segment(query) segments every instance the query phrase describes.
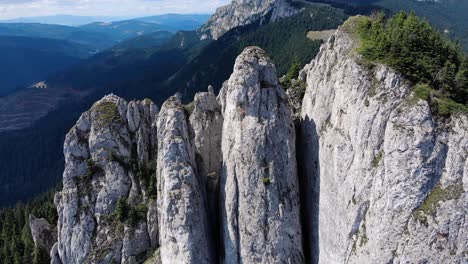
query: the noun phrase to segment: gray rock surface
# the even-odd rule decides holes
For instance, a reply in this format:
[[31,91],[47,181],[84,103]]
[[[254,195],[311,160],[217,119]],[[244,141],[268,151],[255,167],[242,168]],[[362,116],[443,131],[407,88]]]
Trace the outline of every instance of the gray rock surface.
[[208,208],[208,212],[210,225],[217,224],[219,200],[219,176],[221,171],[222,161],[221,144],[223,123],[223,119],[220,107],[218,103],[212,87],[210,86],[207,92],[202,92],[195,95],[194,103],[194,110],[190,117],[190,126],[193,131],[193,139],[197,160],[198,174],[201,180],[201,186],[205,191]]
[[350,33],[355,20],[351,19],[324,45],[314,61],[307,68],[307,89],[302,110],[302,158],[298,162],[303,165],[303,175],[307,223],[312,263],[468,263],[467,207],[468,156],[468,119],[466,115],[456,115],[449,121],[435,119],[427,103],[411,95],[411,87],[403,77],[387,67],[380,65],[368,69],[356,53],[357,42]]
[[48,252],[50,252],[55,243],[57,239],[57,235],[55,227],[50,224],[47,220],[41,218],[37,218],[33,215],[29,214],[29,225],[31,233],[34,243],[35,247],[39,247],[43,248]]
[[[269,22],[273,22],[281,18],[287,17],[296,14],[299,10],[293,6],[291,4],[288,0],[233,0],[231,4],[218,8],[214,15],[210,19],[200,30],[201,38],[203,39],[208,38],[217,39],[229,30],[239,26],[247,25],[259,21],[266,23]],[[271,14],[267,21],[266,15]]]
[[55,243],[52,248],[50,252],[51,260],[51,264],[62,264],[62,262],[61,262],[58,250],[58,243]]
[[[64,152],[66,164],[63,179],[63,190],[56,194],[55,201],[58,211],[58,239],[57,250],[61,263],[109,263],[113,260],[123,263],[136,263],[130,258],[143,253],[150,248],[149,234],[155,235],[154,226],[158,222],[149,217],[147,222],[146,211],[139,205],[151,199],[150,194],[151,171],[149,167],[155,156],[154,135],[153,125],[157,117],[157,107],[149,100],[128,103],[123,99],[110,95],[95,103],[91,109],[83,114],[68,134],[65,141]],[[127,206],[125,213],[138,212],[133,220],[137,223],[131,223],[130,216],[120,219],[115,209],[119,200],[124,201]]]
[[162,263],[192,263],[200,264],[213,262],[212,252],[209,247],[209,235],[207,223],[207,214],[201,178],[197,174],[194,146],[189,133],[188,118],[178,95],[169,98],[163,105],[158,120],[158,151],[157,174],[157,206],[159,226],[160,246],[160,254]]
[[[113,95],[106,96],[81,116],[66,138],[64,150],[66,164],[63,179],[63,190],[54,196],[59,215],[57,243],[42,236],[54,228],[41,220],[30,218],[33,240],[51,250],[52,264],[97,263],[248,263],[447,263],[468,264],[468,115],[455,113],[449,120],[433,116],[429,104],[413,95],[410,83],[405,78],[388,67],[378,64],[371,67],[356,52],[358,44],[351,31],[355,25],[354,17],[343,25],[322,47],[316,58],[300,72],[287,94],[279,84],[274,65],[261,48],[247,47],[237,59],[233,73],[216,98],[212,88],[195,96],[193,107],[183,106],[179,94],[165,101],[161,111],[149,100],[127,102]],[[221,11],[233,12],[232,20],[216,20],[226,28],[248,22],[246,11],[249,4],[255,4],[249,11],[261,13],[273,11],[281,1],[236,1]],[[293,118],[299,126],[297,138]],[[301,104],[304,83],[307,88]]]
[[295,156],[295,133],[291,118],[291,114],[283,88],[278,83],[275,67],[264,51],[256,47],[249,47],[237,58],[234,68],[234,72],[224,86],[219,99],[222,105],[224,120],[222,141],[223,167],[221,178],[221,208],[224,248],[225,254],[224,263],[303,263],[302,238],[300,219],[299,189]]

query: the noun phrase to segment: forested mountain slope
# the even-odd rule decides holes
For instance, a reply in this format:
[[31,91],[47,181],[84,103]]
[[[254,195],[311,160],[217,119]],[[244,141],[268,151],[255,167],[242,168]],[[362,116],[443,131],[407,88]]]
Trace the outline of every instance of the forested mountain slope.
[[[66,136],[64,145],[65,167],[61,186],[54,199],[58,218],[50,208],[50,198],[37,208],[48,221],[29,217],[35,252],[50,251],[51,263],[163,263],[250,263],[254,264],[285,263],[464,263],[468,236],[466,225],[468,140],[468,110],[461,94],[468,89],[467,56],[427,23],[413,14],[399,13],[392,18],[358,16],[348,19],[321,47],[316,57],[302,69],[295,62],[284,79],[279,80],[274,63],[260,47],[248,46],[237,57],[231,74],[216,97],[213,87],[195,95],[192,103],[184,106],[179,93],[166,99],[160,108],[149,99],[128,101],[114,95],[103,96],[79,117]],[[35,257],[26,228],[15,228],[14,220],[23,226],[31,209],[18,206],[12,210],[6,210],[1,226],[6,227],[0,244],[7,259]],[[298,100],[300,111],[298,116],[291,108]],[[453,66],[456,79],[445,78]],[[12,244],[8,238],[18,239],[13,251],[8,245]],[[49,240],[40,239],[56,228]],[[415,64],[405,64],[410,53]],[[445,88],[452,81],[455,85],[452,90]]]
[[79,62],[79,61],[88,57],[92,51],[85,46],[65,41],[39,38],[23,37],[0,36],[0,56],[3,60],[0,64],[0,97],[16,89],[30,86],[37,82],[42,80],[51,74]]
[[[223,81],[228,78],[237,54],[247,46],[256,45],[264,47],[267,53],[276,61],[279,75],[283,75],[295,61],[302,65],[313,58],[318,51],[320,40],[311,41],[305,37],[308,31],[330,29],[337,27],[349,15],[342,10],[334,8],[315,5],[292,17],[281,19],[273,23],[261,24],[255,19],[253,24],[235,28],[222,36],[216,41],[199,41],[200,36],[193,32],[177,33],[165,45],[152,47],[144,44],[142,48],[134,44],[127,48],[116,48],[99,54],[81,64],[52,75],[48,80],[57,93],[56,97],[60,101],[45,117],[31,127],[15,132],[3,133],[0,140],[1,151],[0,167],[2,169],[3,201],[9,203],[47,189],[60,177],[63,161],[60,151],[61,141],[75,118],[96,100],[109,93],[115,93],[127,99],[149,97],[157,104],[161,104],[167,97],[178,91],[183,92],[183,100],[188,101],[196,92],[210,84],[214,85],[215,91],[219,90]],[[15,194],[18,186],[28,190],[28,194]],[[43,179],[44,186],[35,184],[38,179]],[[346,7],[346,12],[354,12],[358,9]],[[46,167],[42,166],[44,160],[51,166]],[[22,161],[29,165],[24,167]]]

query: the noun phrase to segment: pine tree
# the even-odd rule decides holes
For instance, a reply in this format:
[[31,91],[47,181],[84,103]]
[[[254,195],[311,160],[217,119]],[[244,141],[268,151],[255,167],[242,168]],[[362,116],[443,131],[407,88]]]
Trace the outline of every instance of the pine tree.
[[45,264],[50,262],[49,256],[46,250],[42,247],[35,247],[33,255],[33,264]]

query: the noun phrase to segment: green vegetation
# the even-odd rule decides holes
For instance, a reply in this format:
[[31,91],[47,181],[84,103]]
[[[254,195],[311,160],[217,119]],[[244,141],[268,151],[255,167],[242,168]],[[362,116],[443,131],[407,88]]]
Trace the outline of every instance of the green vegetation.
[[93,175],[95,174],[104,171],[90,158],[86,160],[87,168],[86,174],[82,176],[82,179],[86,181],[86,182],[90,181]]
[[369,62],[378,62],[388,65],[404,75],[415,84],[415,92],[417,97],[431,102],[436,113],[442,116],[447,116],[456,111],[464,111],[468,102],[468,58],[459,46],[451,42],[434,29],[427,21],[419,19],[414,13],[408,14],[401,12],[388,19],[381,13],[372,18],[360,18],[356,32],[360,38],[361,44],[359,51]]
[[448,186],[445,190],[439,185],[434,188],[431,193],[427,196],[425,200],[415,212],[415,217],[423,223],[427,223],[427,216],[434,216],[437,211],[438,206],[439,202],[442,202],[457,199],[464,193],[463,185],[461,183],[459,184]]
[[177,32],[167,44],[146,49],[132,49],[121,51],[106,50],[81,63],[76,65],[46,79],[50,87],[73,87],[74,90],[85,91],[88,96],[70,98],[63,104],[31,127],[23,130],[2,133],[0,143],[0,205],[10,205],[21,199],[27,200],[47,190],[61,180],[64,162],[63,145],[65,135],[83,112],[88,110],[92,104],[107,94],[113,93],[127,99],[148,97],[159,105],[166,99],[177,91],[184,91],[184,98],[193,99],[193,94],[212,84],[217,90],[228,79],[232,72],[235,59],[246,46],[255,45],[262,47],[270,54],[277,67],[279,76],[287,73],[296,57],[302,65],[310,62],[320,48],[321,40],[312,41],[306,37],[307,32],[338,28],[348,16],[341,10],[329,7],[319,7],[270,24],[256,24],[237,28],[227,33],[217,41],[200,41],[196,32]]
[[93,107],[93,109],[98,115],[98,119],[100,122],[102,126],[108,126],[112,124],[113,122],[117,122],[121,121],[121,118],[119,113],[117,104],[113,102],[102,102]]
[[120,198],[117,202],[115,209],[115,213],[118,221],[123,222],[128,218],[129,207],[127,203],[126,199]]
[[285,76],[284,80],[282,80],[282,83],[281,83],[284,88],[287,89],[289,88],[292,82],[292,80],[294,80],[298,78],[300,70],[302,69],[302,65],[297,61],[294,61],[291,66],[286,75]]
[[271,183],[271,179],[266,177],[264,178],[262,178],[262,183],[265,185],[270,185]]
[[372,162],[373,167],[377,167],[380,163],[384,156],[384,152],[383,150],[379,152],[374,158]]
[[184,98],[192,99],[195,92],[211,84],[216,89],[221,87],[223,82],[227,80],[232,73],[234,63],[236,58],[246,47],[253,46],[261,47],[273,61],[276,67],[278,76],[284,76],[295,62],[304,65],[310,62],[318,52],[323,40],[312,40],[307,37],[308,32],[336,29],[347,19],[348,15],[341,10],[327,6],[306,7],[296,15],[267,24],[255,23],[229,31],[217,40],[206,45],[200,53],[190,62],[183,67],[168,81],[166,90],[176,88],[187,87]]
[[35,248],[29,228],[29,213],[39,218],[44,218],[54,225],[57,221],[57,212],[53,200],[55,191],[50,191],[25,204],[19,203],[14,207],[5,209],[0,212],[0,263],[29,264],[36,264],[49,263],[50,261],[48,254],[43,248]]
[[143,204],[141,204],[135,207],[130,206],[126,200],[122,198],[117,201],[116,207],[114,213],[116,217],[117,220],[122,223],[128,223],[131,227],[136,227],[138,223],[145,220],[147,215],[147,211],[148,211],[147,205]]
[[183,105],[184,109],[187,113],[189,116],[193,113],[195,105],[194,106],[194,102],[191,102],[188,104]]
[[119,155],[114,151],[109,151],[109,159],[108,157],[109,162],[116,162],[121,166],[124,168],[128,169],[130,165],[125,161],[125,158]]

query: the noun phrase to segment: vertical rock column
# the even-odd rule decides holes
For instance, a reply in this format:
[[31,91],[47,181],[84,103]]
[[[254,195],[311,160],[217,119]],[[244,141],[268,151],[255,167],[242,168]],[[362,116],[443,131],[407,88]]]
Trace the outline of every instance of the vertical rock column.
[[194,149],[190,140],[186,114],[178,96],[173,96],[165,102],[161,110],[158,122],[158,151],[157,174],[158,216],[162,263],[212,263],[212,259],[208,245],[206,218],[206,209],[200,180],[197,175]]
[[[210,86],[207,92],[203,92],[196,94],[193,104],[194,110],[190,117],[190,125],[194,135],[194,144],[197,157],[197,162],[198,172],[202,182],[202,187],[206,192],[207,203],[209,215],[209,225],[216,225],[218,220],[219,192],[219,177],[222,163],[221,142],[222,135],[223,119],[220,107],[218,103],[212,87]],[[217,232],[213,228],[212,232]]]
[[224,263],[303,263],[302,236],[300,221],[299,189],[295,156],[295,133],[285,93],[279,84],[274,66],[263,50],[255,47],[249,47],[237,58],[233,74],[225,84],[219,96],[225,118],[222,141],[223,167],[221,178],[221,206],[224,247],[225,251]]
[[[68,134],[64,145],[65,165],[62,191],[57,193],[55,198],[58,214],[58,240],[50,253],[54,263],[98,263],[105,264],[115,262],[124,264],[134,263],[149,250],[155,248],[156,244],[150,245],[157,235],[157,228],[154,227],[156,220],[148,219],[145,204],[149,203],[152,178],[152,172],[145,166],[153,159],[154,139],[152,125],[156,119],[157,107],[149,100],[128,103],[117,96],[109,95],[94,104],[90,110],[84,113]],[[118,211],[119,201],[121,206]]]

